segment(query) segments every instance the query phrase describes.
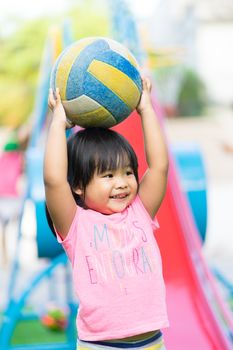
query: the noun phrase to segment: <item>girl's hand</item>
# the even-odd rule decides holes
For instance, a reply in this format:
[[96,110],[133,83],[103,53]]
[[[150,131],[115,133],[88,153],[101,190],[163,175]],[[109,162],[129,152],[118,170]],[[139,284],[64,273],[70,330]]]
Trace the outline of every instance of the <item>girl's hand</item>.
[[149,106],[149,108],[152,107],[151,97],[151,93],[152,85],[150,80],[148,79],[150,78],[144,77],[142,75],[142,93],[140,101],[136,109],[137,109],[137,112],[141,115]]
[[74,126],[74,124],[67,119],[66,116],[64,108],[62,104],[60,95],[59,90],[57,87],[54,95],[52,88],[51,90],[50,88],[49,91],[48,104],[49,108],[53,111],[53,120],[57,120],[63,122],[64,122],[64,126],[67,128],[70,128]]

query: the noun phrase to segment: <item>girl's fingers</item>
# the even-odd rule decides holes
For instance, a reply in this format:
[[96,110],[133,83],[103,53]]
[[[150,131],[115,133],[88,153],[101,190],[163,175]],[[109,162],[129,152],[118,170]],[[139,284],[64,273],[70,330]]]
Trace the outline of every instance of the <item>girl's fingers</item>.
[[67,118],[66,119],[66,128],[69,129],[73,127],[74,127],[75,124]]
[[147,87],[149,91],[150,93],[151,91],[152,85],[150,80],[148,78],[147,80]]
[[49,89],[48,104],[51,109],[53,109],[56,105],[56,104],[61,102],[61,96],[60,98],[59,88],[56,88],[55,93],[52,88]]
[[142,85],[144,91],[146,88],[146,81],[145,77],[142,77]]
[[59,88],[56,88],[56,93],[55,91],[56,97],[56,99],[59,103],[61,101],[60,92],[59,93]]
[[144,76],[142,76],[143,91],[144,90],[146,90],[150,92],[151,91],[151,87],[152,87],[150,79]]

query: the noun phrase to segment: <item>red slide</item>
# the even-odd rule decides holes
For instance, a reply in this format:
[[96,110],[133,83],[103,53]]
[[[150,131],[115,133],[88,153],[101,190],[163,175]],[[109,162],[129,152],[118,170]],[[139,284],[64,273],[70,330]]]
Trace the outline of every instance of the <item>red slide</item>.
[[[179,187],[179,183],[172,158],[170,160],[169,178],[166,196],[157,216],[161,227],[156,234],[162,257],[164,274],[167,290],[167,299],[170,327],[164,331],[165,340],[167,348],[173,350],[227,350],[233,349],[233,323],[232,316],[227,310],[216,289],[215,283],[207,265],[202,257],[201,246],[196,228],[187,202]],[[141,126],[139,116],[135,113],[125,120],[125,121],[114,128],[129,140],[137,154],[139,162],[139,174],[141,177],[146,168],[143,145]],[[162,114],[158,106],[155,102],[154,106],[159,116]]]

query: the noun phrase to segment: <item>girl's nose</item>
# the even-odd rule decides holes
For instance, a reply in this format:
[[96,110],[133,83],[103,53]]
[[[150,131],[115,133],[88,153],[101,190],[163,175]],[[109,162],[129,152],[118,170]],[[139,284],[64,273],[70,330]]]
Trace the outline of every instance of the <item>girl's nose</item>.
[[116,177],[116,181],[115,184],[116,188],[125,188],[127,187],[127,183],[125,179],[123,178],[125,177],[120,176],[118,177]]

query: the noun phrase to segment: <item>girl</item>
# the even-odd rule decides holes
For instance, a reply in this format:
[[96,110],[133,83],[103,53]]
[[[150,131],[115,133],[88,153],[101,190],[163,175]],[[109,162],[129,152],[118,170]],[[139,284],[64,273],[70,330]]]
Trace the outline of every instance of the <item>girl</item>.
[[120,135],[112,130],[101,128],[87,128],[72,135],[67,144],[65,131],[67,126],[67,121],[58,90],[54,96],[50,90],[49,99],[49,106],[54,113],[48,136],[44,164],[44,180],[47,206],[59,241],[63,246],[72,264],[74,288],[80,303],[77,319],[78,338],[78,350],[126,348],[155,350],[165,349],[160,329],[168,326],[165,297],[165,292],[160,255],[153,231],[158,228],[158,223],[153,219],[161,204],[165,193],[168,169],[168,156],[165,142],[151,102],[151,83],[147,78],[143,78],[143,91],[137,110],[141,118],[148,168],[140,183],[138,179],[136,155],[128,142]]

